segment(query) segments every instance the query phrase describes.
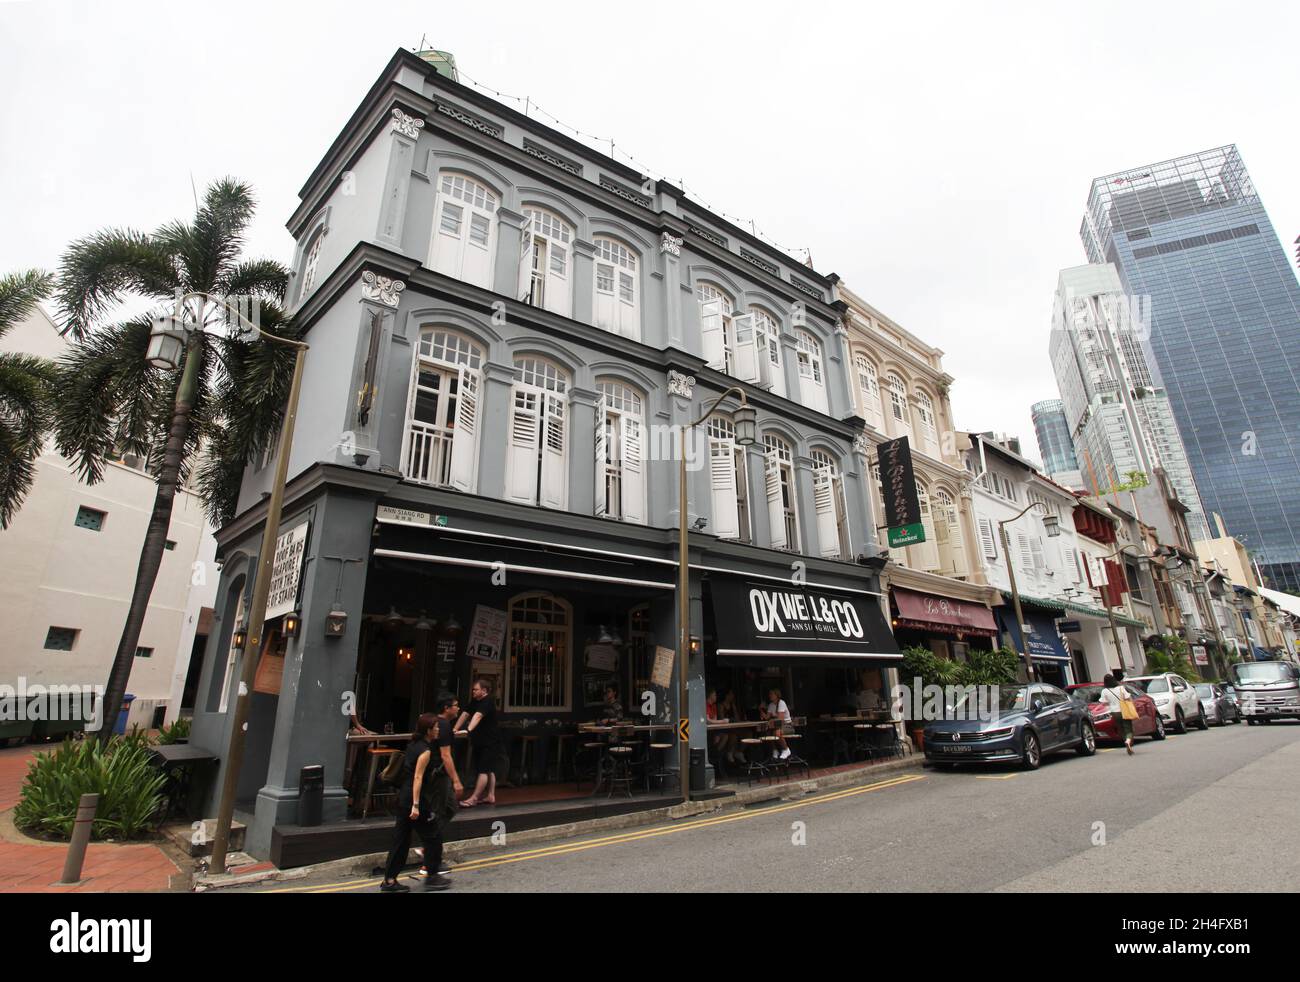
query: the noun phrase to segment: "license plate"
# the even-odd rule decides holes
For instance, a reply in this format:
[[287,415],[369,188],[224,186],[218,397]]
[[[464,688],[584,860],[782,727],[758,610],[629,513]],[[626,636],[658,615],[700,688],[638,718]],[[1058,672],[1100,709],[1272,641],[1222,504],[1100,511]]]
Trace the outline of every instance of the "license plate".
[[971,746],[959,745],[950,745],[943,748],[946,753],[969,753],[971,750]]

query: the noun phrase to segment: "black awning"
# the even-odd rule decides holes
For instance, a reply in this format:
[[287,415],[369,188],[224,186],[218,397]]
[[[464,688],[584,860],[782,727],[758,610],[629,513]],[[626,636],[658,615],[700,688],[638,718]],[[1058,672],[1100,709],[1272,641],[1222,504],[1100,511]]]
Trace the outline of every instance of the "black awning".
[[713,608],[719,664],[792,663],[828,660],[857,662],[866,667],[892,667],[901,664],[899,649],[875,595],[844,593],[817,588],[714,575],[707,582]]

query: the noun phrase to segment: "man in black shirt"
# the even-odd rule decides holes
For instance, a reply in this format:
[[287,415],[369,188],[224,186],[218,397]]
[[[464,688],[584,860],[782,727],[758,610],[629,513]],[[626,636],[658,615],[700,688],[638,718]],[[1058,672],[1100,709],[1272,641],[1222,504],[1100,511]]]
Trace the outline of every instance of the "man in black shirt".
[[480,803],[495,804],[496,764],[500,757],[500,740],[491,680],[479,678],[474,684],[471,691],[472,700],[466,710],[461,713],[456,725],[456,732],[468,732],[473,754],[473,767],[477,776],[474,792],[460,803],[462,807],[472,807]]

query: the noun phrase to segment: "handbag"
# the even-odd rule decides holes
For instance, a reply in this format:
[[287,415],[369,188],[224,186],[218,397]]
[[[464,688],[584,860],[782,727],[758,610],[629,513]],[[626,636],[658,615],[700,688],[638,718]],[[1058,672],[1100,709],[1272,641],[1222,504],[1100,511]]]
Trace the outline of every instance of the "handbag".
[[1132,721],[1138,719],[1139,713],[1133,700],[1129,698],[1121,698],[1120,705],[1121,716],[1123,720]]

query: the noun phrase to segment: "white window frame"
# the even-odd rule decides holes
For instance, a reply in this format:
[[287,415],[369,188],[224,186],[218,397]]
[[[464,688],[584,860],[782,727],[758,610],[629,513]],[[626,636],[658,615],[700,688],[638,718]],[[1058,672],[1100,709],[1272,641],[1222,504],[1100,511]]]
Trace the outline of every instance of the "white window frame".
[[606,236],[597,236],[594,241],[595,248],[593,284],[594,295],[593,317],[596,327],[639,341],[641,336],[640,317],[640,301],[641,295],[638,254],[622,241]]
[[[500,205],[500,196],[476,178],[457,171],[440,171],[437,178],[433,224],[427,265],[433,270],[487,289],[492,289],[497,227],[496,213]],[[473,232],[486,228],[486,234],[481,241]]]
[[316,232],[312,239],[304,259],[299,296],[300,303],[306,297],[313,287],[318,267],[321,248],[327,231],[323,224]]
[[842,476],[838,464],[830,454],[818,448],[809,454],[813,464],[814,486],[814,508],[817,522],[819,551],[823,558],[847,560],[853,556],[847,509]]
[[888,419],[890,435],[894,437],[908,436],[910,446],[913,438],[907,387],[903,379],[895,373],[891,372],[885,378],[885,389],[888,408],[886,415]]
[[[421,328],[411,372],[401,452],[402,471],[405,478],[419,484],[473,493],[477,490],[478,453],[481,415],[477,412],[481,399],[481,370],[484,354],[482,347],[465,335],[441,326],[433,325]],[[437,418],[434,422],[414,419],[419,398],[422,391],[436,392]],[[438,388],[426,388],[420,381],[423,374],[436,376],[440,381]]]
[[598,381],[599,397],[598,401],[595,464],[595,512],[597,516],[613,518],[636,524],[647,524],[646,432],[643,394],[616,378]]
[[539,206],[528,206],[524,210],[526,220],[523,231],[524,246],[521,257],[520,281],[521,299],[530,304],[566,317],[572,317],[573,249],[574,229],[566,220],[554,212]]
[[854,356],[854,366],[859,392],[859,401],[863,411],[864,419],[877,430],[883,433],[882,405],[878,369],[868,356],[858,351]]
[[799,523],[798,494],[793,465],[793,450],[782,436],[769,432],[763,436],[765,451],[765,489],[768,505],[769,530],[773,549],[798,553],[802,550]]
[[939,459],[939,447],[937,419],[933,401],[927,392],[923,389],[917,388],[914,393],[914,406],[919,426],[923,452],[935,459]]
[[[505,659],[502,690],[503,710],[509,712],[568,712],[572,710],[573,674],[573,619],[572,604],[545,591],[534,591],[513,596],[508,603]],[[562,700],[541,705],[536,698],[516,700],[518,696],[537,695],[543,688],[542,684],[534,685],[531,690],[525,689],[526,682],[520,676],[546,667],[532,662],[536,656],[521,647],[530,640],[528,633],[550,638],[548,645],[562,644],[563,651],[552,667],[552,674],[560,676],[552,681],[550,689],[562,695]],[[533,602],[537,604],[539,620],[526,619],[527,605]]]
[[709,445],[710,479],[713,526],[710,530],[720,538],[735,539],[747,543],[752,541],[751,520],[748,495],[748,476],[746,464],[746,449],[736,444],[734,421],[727,417],[716,414],[708,419],[707,430]]
[[514,502],[561,510],[568,508],[568,402],[569,374],[562,368],[543,357],[527,354],[515,358],[515,381],[512,387],[510,416],[507,435],[506,498]]
[[734,299],[718,286],[708,281],[697,284],[697,296],[700,306],[703,357],[710,367],[730,375],[735,375],[735,344]]
[[797,330],[795,336],[801,403],[807,407],[824,414],[829,414],[822,348],[820,341],[806,330]]

